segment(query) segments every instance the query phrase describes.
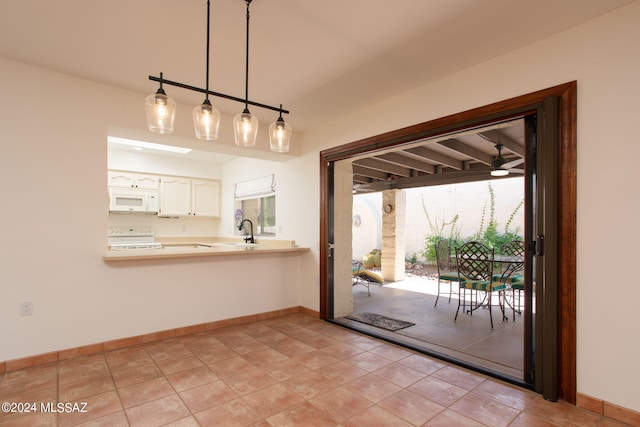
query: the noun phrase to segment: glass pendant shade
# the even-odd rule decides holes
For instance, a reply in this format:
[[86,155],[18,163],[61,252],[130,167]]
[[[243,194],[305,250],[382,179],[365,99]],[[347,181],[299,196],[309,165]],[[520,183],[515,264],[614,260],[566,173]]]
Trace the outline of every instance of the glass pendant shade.
[[259,122],[257,118],[251,114],[246,107],[243,112],[235,116],[233,120],[233,124],[235,144],[242,147],[254,147],[255,145]]
[[212,106],[207,98],[203,103],[193,109],[193,118],[195,133],[197,138],[203,140],[217,140],[220,120],[220,111],[216,108]]
[[276,152],[283,153],[289,151],[289,145],[292,132],[292,127],[281,118],[283,117],[279,117],[276,122],[270,124],[269,129],[269,133],[270,147],[271,151]]
[[280,118],[268,128],[271,151],[283,153],[288,152],[292,130],[291,126],[285,123],[282,117],[283,112],[288,115],[289,111],[283,109],[281,103],[279,109],[271,106],[250,101],[248,92],[249,82],[249,23],[250,19],[249,8],[252,0],[243,0],[246,4],[246,38],[245,61],[245,95],[243,99],[233,96],[211,91],[209,89],[211,6],[211,0],[206,0],[207,11],[206,34],[205,89],[200,88],[164,79],[161,71],[159,78],[149,75],[149,80],[159,82],[159,88],[155,94],[147,96],[145,100],[145,107],[148,129],[152,132],[163,134],[173,133],[176,110],[176,102],[167,96],[163,89],[163,85],[168,85],[206,94],[204,102],[193,109],[193,119],[195,134],[198,139],[211,141],[218,139],[219,128],[221,116],[220,111],[209,103],[209,96],[215,96],[244,103],[244,110],[233,118],[234,143],[239,147],[255,147],[259,124],[258,118],[249,112],[248,105],[280,111]]
[[168,134],[173,132],[174,128],[174,122],[176,109],[176,105],[175,101],[167,96],[163,89],[160,88],[156,93],[147,97],[145,101],[145,105],[148,128],[151,132],[163,134]]

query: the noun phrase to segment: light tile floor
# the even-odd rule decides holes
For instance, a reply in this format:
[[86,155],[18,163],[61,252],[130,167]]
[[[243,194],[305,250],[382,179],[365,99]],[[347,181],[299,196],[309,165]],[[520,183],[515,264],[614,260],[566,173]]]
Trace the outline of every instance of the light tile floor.
[[[0,378],[0,402],[36,403],[37,413],[0,413],[0,426],[306,426],[542,426],[617,426],[622,424],[563,402],[551,403],[534,393],[305,315],[300,314],[200,333],[5,373]],[[48,402],[71,404],[70,409],[80,409],[86,401],[86,412],[41,412]]]

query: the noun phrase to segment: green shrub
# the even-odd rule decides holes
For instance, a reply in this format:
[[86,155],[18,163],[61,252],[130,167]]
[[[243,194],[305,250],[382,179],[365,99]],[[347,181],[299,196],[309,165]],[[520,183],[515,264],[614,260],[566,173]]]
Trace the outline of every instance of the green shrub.
[[431,261],[436,260],[436,252],[435,247],[438,241],[444,238],[449,240],[451,248],[453,248],[469,241],[478,241],[488,246],[497,250],[506,243],[513,240],[523,240],[519,228],[512,230],[511,225],[515,217],[524,204],[524,200],[521,200],[511,213],[509,218],[502,233],[498,231],[498,224],[495,219],[495,194],[490,182],[488,182],[489,201],[488,199],[489,215],[487,219],[487,202],[483,208],[479,229],[474,235],[464,238],[460,238],[458,223],[459,219],[459,214],[454,215],[448,222],[443,219],[432,221],[430,216],[426,208],[424,199],[422,199],[423,210],[427,219],[430,231],[425,240],[425,248],[422,254],[426,260]]
[[405,256],[405,262],[412,264],[416,264],[418,261],[418,257],[416,253],[414,251],[414,253],[408,256]]
[[459,235],[459,228],[457,225],[459,218],[459,214],[454,215],[448,222],[443,219],[438,220],[438,218],[432,221],[425,204],[424,198],[421,198],[422,206],[429,226],[430,234],[426,237],[425,248],[422,254],[427,261],[432,261],[436,259],[436,255],[435,246],[440,239],[447,238],[451,243],[453,245],[460,240]]
[[492,248],[497,250],[510,241],[523,239],[518,228],[514,230],[510,229],[511,224],[517,213],[524,204],[524,200],[521,200],[511,213],[507,222],[503,234],[497,230],[498,224],[495,220],[495,194],[490,182],[488,183],[489,199],[489,217],[486,228],[484,229],[486,210],[486,202],[483,209],[481,223],[478,232],[468,240],[478,241]]

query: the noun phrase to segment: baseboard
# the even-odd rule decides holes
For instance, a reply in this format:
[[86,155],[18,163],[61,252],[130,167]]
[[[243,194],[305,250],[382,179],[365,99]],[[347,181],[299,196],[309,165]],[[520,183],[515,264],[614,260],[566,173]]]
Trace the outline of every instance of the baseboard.
[[576,406],[624,423],[631,425],[640,425],[640,412],[625,408],[581,393],[577,393],[576,398]]
[[[302,306],[285,309],[239,317],[166,330],[142,335],[124,338],[67,349],[6,361],[0,362],[0,375],[5,373],[39,365],[70,359],[75,357],[88,355],[161,340],[237,325],[248,324],[256,321],[282,317],[294,314],[305,314],[319,319],[319,312]],[[607,417],[632,425],[640,425],[640,413],[578,392],[576,398],[576,406]]]
[[319,312],[300,306],[290,308],[210,322],[160,331],[142,335],[129,337],[67,349],[16,359],[0,362],[0,375],[9,372],[31,367],[73,358],[80,356],[90,355],[136,345],[212,330],[230,326],[246,324],[261,320],[276,318],[300,313],[319,318]]

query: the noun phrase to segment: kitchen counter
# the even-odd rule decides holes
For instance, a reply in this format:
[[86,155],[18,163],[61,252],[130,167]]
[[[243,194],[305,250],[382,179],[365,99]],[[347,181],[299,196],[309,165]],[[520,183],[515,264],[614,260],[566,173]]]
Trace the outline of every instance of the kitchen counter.
[[230,238],[156,238],[164,246],[160,249],[111,250],[102,257],[105,262],[119,261],[128,261],[150,259],[183,258],[188,257],[215,257],[235,255],[244,256],[263,254],[292,254],[306,252],[311,249],[296,246],[294,241],[270,240],[262,240],[255,244],[246,243],[241,240]]

